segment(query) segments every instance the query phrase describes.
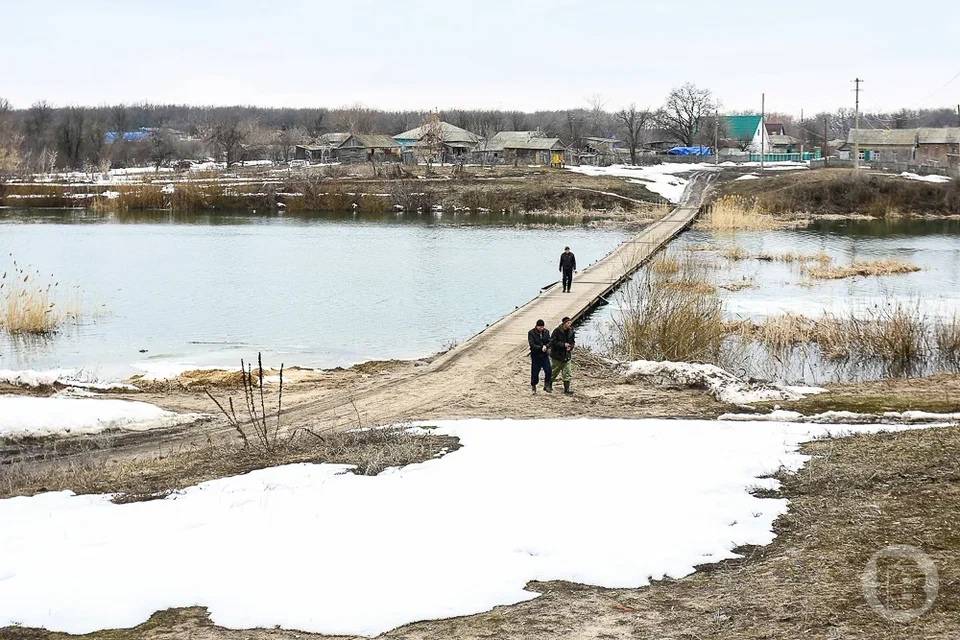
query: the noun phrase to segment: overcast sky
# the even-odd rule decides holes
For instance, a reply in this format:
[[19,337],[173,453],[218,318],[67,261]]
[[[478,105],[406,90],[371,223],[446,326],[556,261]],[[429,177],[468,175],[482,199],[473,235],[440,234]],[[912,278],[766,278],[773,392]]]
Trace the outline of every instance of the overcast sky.
[[852,78],[864,77],[864,110],[950,106],[960,103],[960,1],[888,2],[822,2],[586,0],[279,0],[49,1],[1,0],[3,36],[0,40],[0,95],[22,108],[42,98],[56,105],[137,102],[333,107],[353,104],[394,109],[472,107],[532,110],[586,106],[592,96],[600,96],[608,110],[633,102],[643,106],[657,106],[671,88],[687,81],[712,89],[725,110],[760,109],[760,92],[766,92],[768,110],[796,114],[853,105]]

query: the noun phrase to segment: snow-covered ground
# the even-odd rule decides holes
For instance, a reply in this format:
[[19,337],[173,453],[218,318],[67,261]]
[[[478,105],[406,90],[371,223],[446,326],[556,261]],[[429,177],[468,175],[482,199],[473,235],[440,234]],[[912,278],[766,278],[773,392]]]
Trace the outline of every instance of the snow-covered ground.
[[903,172],[899,174],[899,176],[906,179],[917,181],[921,181],[935,183],[946,183],[951,181],[951,177],[940,175],[923,175],[923,176],[910,172]]
[[61,386],[103,391],[110,390],[116,390],[137,391],[132,385],[102,379],[93,373],[82,369],[18,370],[0,369],[0,383],[16,386],[36,388],[57,385]]
[[602,167],[584,165],[568,167],[568,170],[591,176],[612,176],[628,178],[630,182],[641,184],[650,191],[659,195],[672,203],[678,203],[689,180],[675,174],[687,173],[699,170],[716,170],[716,165],[709,163],[662,163],[662,164],[642,166],[624,165],[614,165]]
[[765,401],[798,400],[805,396],[826,392],[826,388],[807,386],[785,385],[773,383],[755,384],[748,383],[729,372],[713,364],[664,361],[637,360],[621,364],[624,377],[661,377],[668,378],[673,382],[689,386],[706,388],[714,397],[722,402],[742,405]]
[[[113,399],[67,397],[63,396],[43,397],[0,395],[0,436],[7,437],[35,436],[57,434],[91,434],[113,429],[135,430],[139,431],[191,422],[199,418],[197,414],[177,414],[148,403]],[[0,568],[0,582],[4,572]]]
[[[686,178],[677,175],[697,171],[714,171],[719,168],[740,167],[759,167],[759,162],[747,162],[737,163],[726,161],[718,165],[711,162],[689,163],[678,162],[641,166],[615,164],[603,167],[585,165],[568,167],[568,170],[591,176],[613,176],[627,178],[631,182],[642,184],[650,191],[659,195],[672,203],[678,203],[688,182]],[[774,162],[765,164],[765,170],[787,170],[808,169],[808,164],[797,162]]]
[[751,487],[776,487],[776,481],[757,479],[782,467],[797,469],[805,458],[796,451],[800,442],[832,432],[877,430],[871,426],[852,427],[774,422],[722,422],[699,420],[469,420],[440,423],[440,430],[460,437],[463,448],[438,459],[369,477],[350,474],[343,465],[294,464],[203,483],[162,500],[116,505],[105,495],[76,496],[63,492],[0,500],[0,627],[15,623],[77,633],[139,624],[156,610],[198,604],[209,607],[214,622],[231,628],[280,627],[336,634],[376,634],[408,622],[468,614],[537,597],[523,586],[530,580],[564,580],[611,587],[645,586],[651,578],[687,575],[699,564],[731,558],[736,545],[771,543],[773,520],[787,509],[786,500],[754,498]]

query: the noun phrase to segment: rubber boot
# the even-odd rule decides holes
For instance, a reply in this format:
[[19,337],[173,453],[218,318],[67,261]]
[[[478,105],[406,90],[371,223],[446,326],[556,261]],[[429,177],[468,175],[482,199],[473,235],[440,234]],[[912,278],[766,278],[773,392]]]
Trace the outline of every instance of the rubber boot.
[[568,381],[563,381],[564,392],[563,393],[567,395],[573,395],[573,393],[570,388],[571,383]]
[[552,383],[548,382],[545,382],[544,389],[545,393],[552,393]]

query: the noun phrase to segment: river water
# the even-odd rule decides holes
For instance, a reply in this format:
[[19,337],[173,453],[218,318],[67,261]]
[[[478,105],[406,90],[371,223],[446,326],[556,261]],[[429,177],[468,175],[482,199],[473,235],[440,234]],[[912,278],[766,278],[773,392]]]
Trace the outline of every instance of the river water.
[[[876,317],[886,309],[901,306],[928,322],[960,317],[960,220],[902,218],[885,220],[822,220],[802,229],[726,232],[721,233],[694,229],[683,234],[668,247],[667,253],[676,257],[691,256],[706,268],[706,278],[717,287],[727,319],[761,321],[766,317],[793,314],[815,317],[822,315]],[[813,355],[792,354],[789,360],[753,347],[736,364],[737,371],[757,377],[803,383],[872,379],[890,373],[868,363],[832,363]],[[763,255],[774,257],[787,253],[811,255],[821,252],[831,257],[833,265],[889,259],[900,260],[919,267],[919,271],[903,274],[823,280],[806,277],[801,263],[755,259]],[[594,313],[580,329],[581,342],[602,350],[609,346],[611,324],[623,302],[622,291],[610,304]],[[738,246],[746,259],[732,260],[725,257],[726,250]],[[932,373],[940,363],[929,362],[915,373]],[[646,275],[643,269],[635,275],[634,282],[643,282]],[[738,289],[736,283],[748,285]]]
[[10,269],[13,259],[40,270],[62,290],[79,292],[82,317],[48,338],[25,340],[0,333],[0,369],[82,368],[98,378],[113,378],[141,370],[161,375],[196,366],[232,366],[262,350],[266,365],[341,366],[367,360],[426,356],[471,335],[536,295],[540,287],[557,279],[557,257],[565,244],[573,247],[582,266],[601,258],[625,237],[620,231],[586,229],[581,226],[535,228],[504,217],[357,217],[352,215],[258,216],[231,214],[177,216],[169,214],[104,215],[86,211],[0,209],[0,269]]

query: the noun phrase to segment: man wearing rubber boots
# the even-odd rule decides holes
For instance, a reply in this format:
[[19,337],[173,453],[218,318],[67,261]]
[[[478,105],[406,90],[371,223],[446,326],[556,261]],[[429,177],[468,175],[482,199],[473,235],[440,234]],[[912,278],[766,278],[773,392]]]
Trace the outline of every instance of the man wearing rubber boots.
[[572,395],[571,387],[572,371],[572,353],[575,346],[575,331],[570,317],[564,317],[560,325],[555,328],[551,336],[550,349],[551,366],[554,380],[562,378],[565,395]]

